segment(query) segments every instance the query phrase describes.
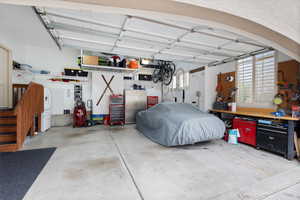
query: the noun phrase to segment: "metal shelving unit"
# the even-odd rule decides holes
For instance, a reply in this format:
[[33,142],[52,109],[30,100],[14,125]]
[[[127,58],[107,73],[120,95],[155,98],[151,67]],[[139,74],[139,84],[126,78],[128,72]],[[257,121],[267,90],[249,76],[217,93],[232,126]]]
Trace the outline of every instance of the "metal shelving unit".
[[104,66],[98,65],[81,65],[81,69],[87,71],[102,71],[117,72],[130,73],[134,73],[138,71],[138,69],[123,68],[119,67]]

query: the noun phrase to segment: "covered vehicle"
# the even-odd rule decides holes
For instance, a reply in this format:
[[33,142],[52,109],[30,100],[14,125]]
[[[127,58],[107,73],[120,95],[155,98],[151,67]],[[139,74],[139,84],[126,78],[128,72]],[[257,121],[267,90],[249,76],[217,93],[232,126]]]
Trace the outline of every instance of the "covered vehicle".
[[137,113],[136,120],[136,125],[137,129],[147,137],[153,141],[162,145],[167,146],[176,146],[180,145],[193,144],[198,142],[211,140],[214,139],[219,139],[223,137],[225,130],[225,123],[215,116],[201,111],[197,108],[189,104],[183,103],[178,103],[164,102],[157,105],[145,111],[141,111]]

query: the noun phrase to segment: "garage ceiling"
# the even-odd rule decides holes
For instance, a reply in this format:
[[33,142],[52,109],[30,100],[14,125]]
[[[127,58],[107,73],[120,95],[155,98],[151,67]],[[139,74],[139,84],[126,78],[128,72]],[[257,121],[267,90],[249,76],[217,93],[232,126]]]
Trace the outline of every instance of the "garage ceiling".
[[252,52],[263,51],[269,48],[250,39],[234,33],[199,24],[185,23],[181,21],[177,23],[173,21],[164,19],[165,20],[135,16],[71,10],[47,8],[36,8],[37,13],[40,15],[47,28],[61,47],[69,47],[79,49],[116,54],[127,56],[151,58],[164,60],[189,62],[206,65],[210,65],[227,59],[234,59],[238,56],[247,55]]

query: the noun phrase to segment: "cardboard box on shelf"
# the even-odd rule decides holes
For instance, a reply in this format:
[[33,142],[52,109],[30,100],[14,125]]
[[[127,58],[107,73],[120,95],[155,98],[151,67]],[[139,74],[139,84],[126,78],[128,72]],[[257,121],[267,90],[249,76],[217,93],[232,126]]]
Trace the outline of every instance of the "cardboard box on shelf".
[[82,64],[87,65],[98,65],[98,56],[83,56],[83,60]]

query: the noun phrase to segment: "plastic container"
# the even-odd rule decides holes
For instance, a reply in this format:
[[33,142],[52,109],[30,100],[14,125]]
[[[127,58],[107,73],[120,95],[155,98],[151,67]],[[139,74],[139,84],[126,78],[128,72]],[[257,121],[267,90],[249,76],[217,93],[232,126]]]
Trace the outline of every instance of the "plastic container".
[[129,63],[128,68],[134,69],[138,69],[139,66],[136,60],[131,60]]

